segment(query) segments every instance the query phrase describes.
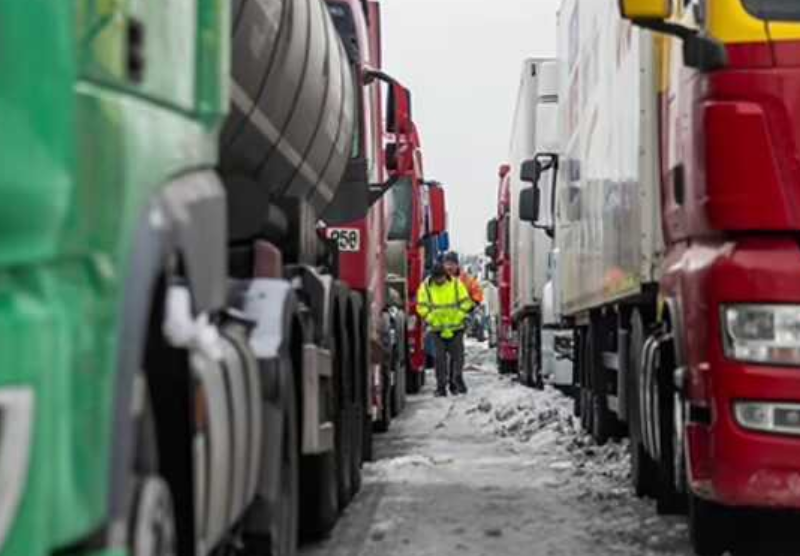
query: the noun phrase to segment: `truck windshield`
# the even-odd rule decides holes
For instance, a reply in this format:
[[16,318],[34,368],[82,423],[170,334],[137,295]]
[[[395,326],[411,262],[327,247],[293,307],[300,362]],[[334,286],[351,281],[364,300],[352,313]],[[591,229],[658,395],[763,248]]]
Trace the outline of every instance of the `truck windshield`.
[[412,230],[413,192],[412,182],[410,176],[399,180],[393,187],[391,191],[393,210],[391,218],[391,227],[389,233],[389,240],[402,240],[407,241],[411,239]]
[[742,0],[747,10],[756,17],[766,20],[783,21],[800,21],[800,3],[796,0]]

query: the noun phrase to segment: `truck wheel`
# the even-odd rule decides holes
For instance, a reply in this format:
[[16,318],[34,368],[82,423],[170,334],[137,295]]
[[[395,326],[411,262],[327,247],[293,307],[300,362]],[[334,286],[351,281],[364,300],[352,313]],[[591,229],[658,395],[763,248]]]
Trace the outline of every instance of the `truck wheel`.
[[512,375],[517,373],[518,364],[514,361],[509,360],[505,360],[499,359],[499,371],[501,375]]
[[338,338],[331,348],[334,369],[333,386],[331,396],[324,399],[326,415],[334,424],[336,432],[333,450],[322,454],[309,455],[301,457],[300,474],[300,535],[303,539],[318,540],[328,535],[335,525],[338,518],[340,506],[339,496],[341,482],[340,478],[342,444],[340,439],[343,424],[339,404],[341,370]]
[[352,462],[353,458],[352,449],[354,430],[354,422],[351,399],[352,368],[348,352],[341,342],[342,338],[337,338],[338,349],[335,355],[337,380],[336,385],[336,428],[335,445],[337,469],[338,501],[339,509],[343,510],[350,502],[353,496],[352,479]]
[[582,345],[583,335],[578,328],[574,333],[573,356],[574,361],[571,397],[573,398],[573,417],[580,418],[580,422],[583,427],[583,378],[581,374],[583,366],[582,359],[583,349]]
[[536,389],[543,390],[545,385],[544,382],[542,352],[542,330],[540,318],[537,314],[534,318],[532,330],[532,357],[533,375],[532,386]]
[[350,464],[351,470],[351,480],[354,495],[360,491],[362,484],[362,476],[361,471],[364,458],[364,423],[366,419],[364,386],[362,384],[366,373],[364,360],[365,356],[361,341],[360,326],[358,311],[354,310],[351,317],[350,336],[352,371],[352,414],[353,420],[351,425],[353,443],[352,456]]
[[641,422],[641,411],[639,403],[640,370],[645,339],[644,324],[640,312],[635,311],[631,319],[631,328],[627,382],[628,418],[630,437],[629,447],[631,459],[631,478],[634,491],[638,497],[653,496],[656,489],[656,473],[655,464],[646,452],[642,441]]
[[690,492],[689,497],[689,533],[692,546],[697,556],[721,556],[730,548],[734,527],[731,510],[703,499]]
[[363,443],[363,429],[362,424],[365,418],[362,404],[356,402],[353,408],[352,435],[353,440],[350,464],[350,468],[352,491],[353,497],[361,490],[362,484]]
[[266,515],[270,515],[270,522],[268,526],[269,536],[244,533],[244,552],[248,554],[262,554],[272,556],[295,556],[297,551],[300,503],[299,470],[299,449],[296,406],[297,400],[292,376],[287,378],[287,382],[283,392],[284,404],[282,411],[283,426],[280,465],[280,491],[274,507]]
[[380,433],[387,433],[390,427],[392,417],[391,412],[392,398],[391,371],[385,364],[382,373],[382,382],[383,388],[381,394],[381,398],[382,406],[379,417],[374,426],[374,431]]
[[419,394],[422,388],[423,384],[424,370],[420,372],[409,372],[407,375],[407,393],[412,395]]
[[401,331],[399,343],[397,347],[395,366],[395,375],[396,379],[395,384],[392,389],[393,394],[392,407],[392,417],[397,417],[405,410],[408,378],[408,361],[406,345],[406,336]]
[[362,423],[363,429],[363,462],[370,462],[374,460],[373,443],[374,439],[373,432],[373,422],[369,411],[365,411],[365,415]]
[[177,556],[177,534],[176,519],[172,495],[168,485],[165,481],[156,475],[150,475],[140,478],[137,482],[129,534],[131,556]]
[[529,328],[527,319],[523,319],[519,324],[518,329],[519,346],[517,371],[519,382],[524,385],[530,387],[532,384],[532,373],[530,355]]
[[339,507],[336,456],[335,452],[329,452],[324,454],[303,457],[301,461],[300,489],[301,497],[301,527],[300,531],[302,539],[317,540],[325,537],[333,528],[337,520]]
[[178,531],[174,502],[170,488],[166,481],[158,475],[159,457],[155,418],[146,380],[143,376],[138,386],[144,392],[145,402],[137,424],[136,444],[132,477],[134,490],[129,517],[128,531],[129,553],[133,556],[177,556]]
[[668,361],[662,361],[662,368],[656,379],[657,381],[659,407],[660,457],[657,467],[657,477],[656,508],[658,513],[664,515],[676,514],[686,509],[686,499],[676,490],[676,475],[679,471],[675,464],[675,390],[672,378],[674,363],[671,353],[662,353],[662,357],[668,357]]
[[591,415],[592,426],[590,430],[597,444],[604,445],[614,433],[616,420],[608,406],[606,373],[602,361],[599,324],[594,321],[590,326],[587,338],[587,369],[590,375],[591,393]]

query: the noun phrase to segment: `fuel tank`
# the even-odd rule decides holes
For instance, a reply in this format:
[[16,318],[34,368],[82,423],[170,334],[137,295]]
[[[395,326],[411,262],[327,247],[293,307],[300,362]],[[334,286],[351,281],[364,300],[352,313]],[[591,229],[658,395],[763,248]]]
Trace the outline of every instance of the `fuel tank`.
[[331,201],[339,187],[354,142],[356,95],[352,70],[338,34],[322,0],[233,0],[232,5],[232,48],[231,111],[221,135],[220,170],[233,206],[247,207],[247,215],[268,215],[270,206],[280,206],[288,199],[304,199],[315,214],[320,214]]

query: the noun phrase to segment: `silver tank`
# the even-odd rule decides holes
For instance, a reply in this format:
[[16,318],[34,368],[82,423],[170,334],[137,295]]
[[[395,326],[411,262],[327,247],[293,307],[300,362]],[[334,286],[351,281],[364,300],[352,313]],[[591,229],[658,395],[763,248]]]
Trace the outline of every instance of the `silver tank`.
[[271,204],[280,204],[288,198],[304,199],[315,214],[320,214],[333,198],[340,184],[353,143],[356,100],[352,72],[343,46],[322,0],[233,0],[232,5],[232,49],[231,112],[222,133],[220,169],[235,205],[248,205],[253,212],[264,210]]

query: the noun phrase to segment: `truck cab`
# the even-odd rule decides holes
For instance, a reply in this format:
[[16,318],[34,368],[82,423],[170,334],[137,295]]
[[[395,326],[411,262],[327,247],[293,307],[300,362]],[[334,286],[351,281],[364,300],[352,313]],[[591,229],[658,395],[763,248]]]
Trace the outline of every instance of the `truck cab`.
[[502,164],[498,170],[499,185],[498,190],[497,217],[491,221],[487,227],[487,238],[489,245],[485,251],[492,263],[496,274],[499,302],[499,317],[497,325],[497,356],[498,368],[501,374],[516,373],[518,368],[518,343],[513,314],[512,286],[514,278],[514,268],[511,256],[511,233],[512,223],[510,174],[512,170],[510,164]]
[[[661,331],[670,334],[669,340],[656,342],[657,353],[668,353],[667,366],[675,372],[678,400],[661,420],[677,423],[670,431],[676,447],[675,466],[661,464],[689,494],[691,534],[698,553],[719,554],[726,549],[726,516],[739,507],[800,508],[800,499],[792,488],[800,459],[800,381],[794,372],[800,367],[800,340],[796,333],[800,317],[800,248],[795,240],[800,228],[800,168],[797,164],[800,126],[800,5],[774,0],[698,0],[662,3],[631,0],[622,2],[622,14],[639,26],[665,35],[660,58],[663,62],[660,96],[663,151],[661,173],[662,218],[666,247],[660,291]],[[645,407],[645,416],[658,420],[654,409]],[[645,438],[645,446],[652,457],[655,446]]]
[[[388,279],[389,234],[392,222],[390,189],[419,166],[418,139],[411,117],[411,94],[394,79],[382,72],[381,6],[377,1],[345,0],[328,0],[327,5],[342,38],[355,73],[364,85],[359,102],[361,119],[342,188],[351,193],[338,196],[323,215],[326,236],[338,244],[338,263],[341,279],[362,296],[369,324],[366,341],[369,346],[368,413],[378,431],[387,430],[393,416],[402,407],[405,394],[406,365],[400,342],[405,339],[394,330],[393,308],[389,298]],[[401,215],[412,222],[413,231],[413,213]]]
[[[535,126],[535,155],[520,163],[520,182],[532,184],[519,192],[519,211],[521,224],[533,240],[529,249],[520,252],[519,264],[539,267],[536,272],[528,272],[534,278],[531,285],[534,298],[539,300],[539,310],[529,324],[530,330],[527,335],[531,383],[539,386],[545,382],[568,391],[573,387],[572,356],[572,331],[564,322],[560,303],[561,283],[560,249],[556,240],[556,200],[563,175],[560,167],[563,160],[561,141],[559,94],[560,64],[554,60],[539,62]],[[541,261],[537,254],[546,253],[546,261]],[[521,343],[526,336],[520,332]]]

